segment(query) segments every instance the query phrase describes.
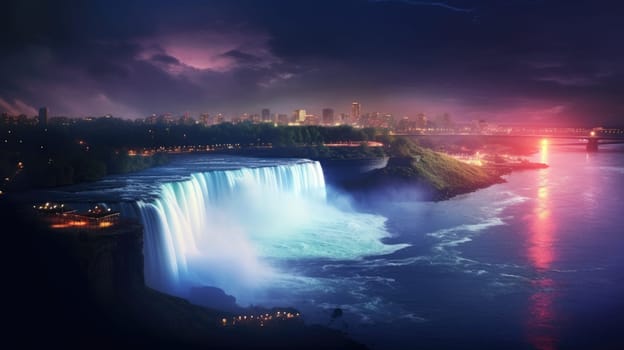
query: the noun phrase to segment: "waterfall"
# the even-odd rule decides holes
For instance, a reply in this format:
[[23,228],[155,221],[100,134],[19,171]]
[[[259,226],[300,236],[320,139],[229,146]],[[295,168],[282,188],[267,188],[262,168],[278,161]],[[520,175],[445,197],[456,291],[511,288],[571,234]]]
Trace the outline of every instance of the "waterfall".
[[137,202],[141,220],[144,226],[144,246],[145,278],[148,286],[164,292],[187,298],[191,288],[201,286],[216,286],[240,300],[254,299],[249,295],[273,282],[277,272],[275,263],[314,258],[331,259],[358,259],[368,255],[389,253],[405,246],[383,244],[380,239],[388,236],[385,227],[385,218],[374,215],[357,213],[327,205],[325,181],[320,163],[311,161],[297,161],[289,164],[194,173],[185,181],[162,183],[157,199]]

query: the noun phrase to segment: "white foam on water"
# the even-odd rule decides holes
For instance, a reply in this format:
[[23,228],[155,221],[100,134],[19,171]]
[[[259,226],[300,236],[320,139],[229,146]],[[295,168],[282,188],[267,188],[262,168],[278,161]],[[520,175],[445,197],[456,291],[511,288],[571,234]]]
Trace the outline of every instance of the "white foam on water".
[[[145,278],[148,286],[184,298],[194,286],[215,286],[236,297],[242,305],[255,302],[264,290],[275,287],[275,280],[283,282],[289,275],[281,270],[281,262],[309,259],[325,259],[339,261],[356,261],[368,256],[389,254],[409,246],[405,244],[386,244],[381,240],[391,236],[385,227],[385,218],[378,215],[360,213],[342,208],[337,208],[327,203],[324,176],[319,162],[299,161],[291,163],[264,167],[214,171],[192,174],[188,180],[162,184],[157,198],[152,201],[139,201],[138,205],[145,232]],[[294,275],[292,283],[299,281]]]

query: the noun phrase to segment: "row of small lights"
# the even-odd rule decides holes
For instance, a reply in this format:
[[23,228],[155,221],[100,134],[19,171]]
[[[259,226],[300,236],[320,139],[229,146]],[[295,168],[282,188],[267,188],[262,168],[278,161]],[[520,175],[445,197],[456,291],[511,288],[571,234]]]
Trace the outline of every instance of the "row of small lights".
[[[160,151],[166,151],[189,150],[194,150],[198,149],[203,150],[210,150],[218,148],[227,147],[240,147],[242,144],[236,143],[234,144],[227,144],[203,145],[199,145],[171,146],[167,147],[163,146],[160,146],[156,148],[150,149],[144,149],[142,153],[147,154],[151,152]],[[129,150],[127,154],[133,156],[139,154],[139,152],[135,150]],[[261,143],[264,145],[271,146],[271,143]],[[254,145],[253,143],[249,145]]]
[[[95,213],[100,212],[101,208],[100,207],[96,205],[94,208],[95,209],[89,209],[88,212],[91,213]],[[107,212],[109,212],[112,210],[109,208],[107,208]]]
[[51,210],[64,208],[64,204],[53,204],[49,202],[47,202],[42,205],[38,206],[34,205],[33,208],[41,210]]
[[263,327],[265,322],[270,321],[274,319],[291,319],[300,317],[300,313],[283,312],[277,311],[275,316],[268,313],[257,315],[241,315],[232,317],[231,322],[228,323],[228,318],[222,318],[221,321],[222,326],[235,325],[237,323],[250,322],[260,322],[260,326]]

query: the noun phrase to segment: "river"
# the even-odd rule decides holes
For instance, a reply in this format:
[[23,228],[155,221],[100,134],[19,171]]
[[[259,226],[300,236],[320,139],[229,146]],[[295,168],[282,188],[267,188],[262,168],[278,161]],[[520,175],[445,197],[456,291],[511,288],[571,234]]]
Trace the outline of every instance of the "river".
[[[440,202],[390,201],[382,197],[371,203],[351,203],[349,196],[325,187],[318,164],[285,160],[258,160],[201,156],[135,174],[114,177],[54,193],[60,199],[77,202],[113,199],[140,203],[132,209],[147,227],[145,251],[147,281],[152,287],[187,298],[192,286],[214,285],[235,296],[241,305],[294,306],[302,311],[306,321],[340,329],[374,349],[567,349],[614,348],[623,344],[619,332],[624,321],[624,237],[622,223],[624,184],[624,149],[617,146],[605,147],[596,153],[544,143],[532,160],[550,164],[548,169],[518,171],[506,176],[506,182]],[[275,171],[230,172],[250,165],[254,167],[277,167]],[[189,178],[188,173],[208,170],[229,172]],[[188,204],[191,197],[206,208]],[[336,307],[343,311],[341,316],[331,317]],[[183,187],[168,184],[187,180]],[[201,191],[213,193],[202,200]]]
[[424,202],[376,203],[374,210],[388,218],[387,227],[395,236],[388,242],[412,245],[389,256],[370,258],[357,263],[325,265],[318,270],[339,279],[356,277],[358,283],[342,290],[354,301],[346,308],[359,315],[348,321],[350,332],[373,347],[387,349],[415,348],[536,349],[542,350],[616,348],[624,343],[620,338],[624,316],[624,232],[622,225],[624,182],[624,149],[613,146],[596,153],[544,143],[532,160],[550,164],[548,169],[515,172],[505,177],[508,182],[440,202]]

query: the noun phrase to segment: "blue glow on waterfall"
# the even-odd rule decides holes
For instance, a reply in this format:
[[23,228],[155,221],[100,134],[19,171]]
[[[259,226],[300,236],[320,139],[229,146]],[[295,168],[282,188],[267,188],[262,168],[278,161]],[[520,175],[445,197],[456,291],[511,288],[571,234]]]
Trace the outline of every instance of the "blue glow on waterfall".
[[162,183],[155,199],[137,201],[144,228],[145,279],[149,286],[170,294],[187,297],[192,287],[215,286],[236,297],[240,304],[255,302],[254,296],[274,283],[289,279],[282,272],[281,265],[293,259],[357,260],[367,256],[391,253],[406,246],[384,244],[381,240],[389,235],[385,228],[385,218],[377,215],[359,213],[327,203],[325,182],[321,165],[312,161],[294,161],[285,164],[194,173],[184,181]]

